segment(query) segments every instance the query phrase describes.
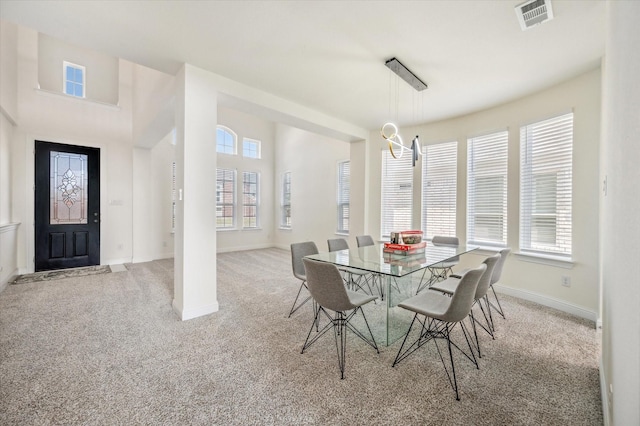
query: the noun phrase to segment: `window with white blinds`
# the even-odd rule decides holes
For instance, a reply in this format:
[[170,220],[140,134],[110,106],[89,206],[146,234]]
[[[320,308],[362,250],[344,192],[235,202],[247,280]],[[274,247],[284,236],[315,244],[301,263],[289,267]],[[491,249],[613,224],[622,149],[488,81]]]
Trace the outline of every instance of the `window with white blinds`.
[[291,210],[291,172],[285,172],[282,176],[281,198],[280,219],[280,227],[283,228],[290,229],[292,225]]
[[508,131],[502,131],[496,133],[468,139],[467,204],[467,243],[488,246],[506,246],[507,238],[507,177]]
[[411,229],[412,225],[412,199],[413,176],[412,157],[407,153],[399,158],[393,158],[388,150],[384,150],[382,157],[381,210],[381,229],[382,237],[389,237],[391,232]]
[[338,163],[338,177],[337,200],[337,233],[349,233],[349,217],[350,195],[350,161],[343,161]]
[[422,230],[426,238],[431,239],[434,235],[443,236],[456,236],[456,205],[457,183],[457,141],[430,145],[422,149],[426,154],[426,158],[423,158],[422,179]]
[[172,164],[172,184],[171,197],[172,201],[171,218],[171,232],[175,232],[176,218],[176,164],[175,160]]
[[233,228],[235,225],[235,203],[236,171],[234,170],[217,168],[216,211],[216,228]]
[[520,205],[520,250],[544,254],[570,256],[572,248],[572,156],[573,134],[573,112],[522,127],[520,131],[521,154]]
[[243,228],[257,228],[259,224],[259,181],[260,175],[256,172],[243,172],[243,212],[242,216],[243,224],[242,223]]

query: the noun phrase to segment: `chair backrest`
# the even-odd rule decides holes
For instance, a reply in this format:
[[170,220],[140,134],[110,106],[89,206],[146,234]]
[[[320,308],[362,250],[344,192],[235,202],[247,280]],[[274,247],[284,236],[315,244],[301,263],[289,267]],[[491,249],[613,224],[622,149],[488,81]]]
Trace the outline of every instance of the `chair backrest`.
[[501,276],[504,264],[511,250],[510,248],[505,248],[498,251],[501,256],[495,267],[492,275],[490,284],[492,285],[498,282]]
[[308,288],[312,296],[317,303],[324,308],[334,311],[345,311],[357,307],[352,304],[347,294],[343,279],[336,265],[327,262],[323,262],[305,258],[303,261],[306,271],[307,283]]
[[471,269],[465,273],[452,296],[449,306],[444,314],[438,319],[449,322],[459,322],[468,316],[475,299],[475,294],[478,283],[487,266],[483,263],[474,269]]
[[459,246],[459,238],[454,236],[455,237],[445,236],[433,236],[432,239],[432,243],[436,245],[444,245]]
[[291,251],[292,265],[293,273],[295,277],[302,280],[306,280],[306,277],[304,265],[302,261],[303,257],[314,254],[318,254],[319,252],[315,243],[311,241],[307,242],[297,243],[291,243]]
[[349,249],[347,241],[343,238],[338,238],[336,239],[329,239],[327,240],[329,253],[330,252],[338,251],[342,250]]
[[358,247],[372,246],[376,244],[375,243],[373,239],[370,235],[363,235],[361,236],[356,236],[356,239]]
[[475,295],[476,300],[483,298],[486,294],[490,286],[492,277],[495,270],[495,268],[501,257],[500,253],[496,253],[496,254],[487,258],[482,262],[487,266],[485,271],[480,278],[477,287]]

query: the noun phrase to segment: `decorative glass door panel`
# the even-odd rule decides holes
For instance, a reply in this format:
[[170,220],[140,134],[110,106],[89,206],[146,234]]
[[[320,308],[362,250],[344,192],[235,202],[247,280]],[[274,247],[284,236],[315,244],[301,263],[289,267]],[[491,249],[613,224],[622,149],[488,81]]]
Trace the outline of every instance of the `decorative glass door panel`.
[[50,224],[86,224],[88,216],[87,210],[88,188],[88,155],[81,154],[51,151],[50,156],[51,163],[50,170],[51,175],[50,190]]

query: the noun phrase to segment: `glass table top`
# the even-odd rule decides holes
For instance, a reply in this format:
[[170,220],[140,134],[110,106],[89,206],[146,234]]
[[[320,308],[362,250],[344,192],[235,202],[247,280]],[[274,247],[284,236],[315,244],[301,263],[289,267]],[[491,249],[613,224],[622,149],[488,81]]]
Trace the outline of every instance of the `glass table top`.
[[315,254],[307,257],[312,259],[331,263],[341,266],[349,267],[396,277],[401,277],[445,261],[476,249],[476,247],[461,245],[457,246],[437,245],[427,242],[424,253],[407,255],[383,253],[384,244],[380,244],[353,249]]

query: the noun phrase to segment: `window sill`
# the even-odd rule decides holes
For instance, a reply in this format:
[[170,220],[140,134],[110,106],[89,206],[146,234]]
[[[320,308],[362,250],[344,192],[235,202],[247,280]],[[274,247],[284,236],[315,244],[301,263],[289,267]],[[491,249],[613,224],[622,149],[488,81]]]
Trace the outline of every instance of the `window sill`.
[[229,227],[231,228],[216,228],[216,232],[223,232],[234,231],[238,231],[238,228],[234,227]]
[[242,231],[260,231],[263,229],[260,227],[246,227],[242,228]]
[[283,231],[292,231],[292,227],[284,227],[280,226],[279,229]]
[[473,254],[482,255],[486,255],[490,256],[495,254],[506,247],[490,246],[482,246],[468,243],[466,248],[476,248],[472,251],[468,253]]
[[540,264],[562,268],[567,269],[572,269],[575,264],[572,258],[567,258],[556,256],[535,254],[524,252],[515,252],[513,253],[519,260],[527,262]]
[[68,95],[64,93],[60,92],[51,91],[43,89],[35,88],[36,93],[41,95],[59,98],[76,101],[89,103],[115,110],[121,110],[120,106],[115,104],[108,103],[80,97]]

